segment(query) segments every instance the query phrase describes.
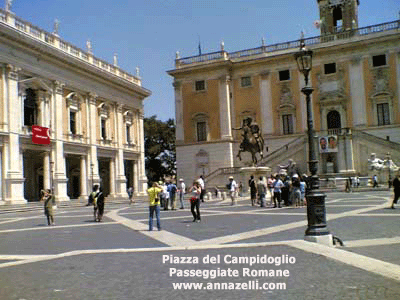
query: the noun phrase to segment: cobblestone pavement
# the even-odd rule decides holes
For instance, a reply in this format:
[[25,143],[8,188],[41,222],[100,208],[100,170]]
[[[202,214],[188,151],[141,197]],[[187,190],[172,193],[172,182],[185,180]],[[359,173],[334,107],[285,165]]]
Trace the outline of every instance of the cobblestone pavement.
[[148,231],[148,208],[144,202],[130,206],[126,203],[106,203],[104,222],[93,222],[92,207],[85,207],[83,203],[58,206],[55,217],[56,226],[48,226],[40,206],[31,205],[28,209],[8,207],[0,211],[0,300],[90,299],[288,299],[400,299],[400,236],[399,231],[400,209],[387,209],[392,193],[385,190],[365,193],[327,193],[326,209],[329,230],[344,241],[344,247],[335,248],[303,241],[307,220],[305,208],[268,208],[252,207],[249,199],[242,198],[234,207],[227,201],[212,201],[201,204],[202,223],[193,223],[189,209],[161,212],[162,231]]

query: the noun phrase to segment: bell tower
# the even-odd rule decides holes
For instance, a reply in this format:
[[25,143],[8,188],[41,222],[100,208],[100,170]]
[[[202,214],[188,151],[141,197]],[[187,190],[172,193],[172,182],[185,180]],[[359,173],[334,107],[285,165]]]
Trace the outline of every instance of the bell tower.
[[320,25],[321,35],[333,34],[358,28],[358,10],[359,0],[317,0],[319,6],[321,23]]

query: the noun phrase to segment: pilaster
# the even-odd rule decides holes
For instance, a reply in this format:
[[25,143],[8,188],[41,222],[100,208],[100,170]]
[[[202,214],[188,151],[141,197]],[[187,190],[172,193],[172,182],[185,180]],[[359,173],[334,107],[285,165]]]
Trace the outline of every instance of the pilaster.
[[5,161],[6,175],[6,194],[5,201],[14,204],[26,203],[27,202],[24,198],[24,190],[23,165],[21,159],[22,153],[20,147],[19,134],[21,127],[21,120],[22,104],[18,97],[18,73],[21,69],[12,65],[6,65],[7,89],[7,97],[6,102],[10,104],[8,112],[8,120],[12,120],[14,121],[9,123],[9,141],[5,145],[5,151],[7,151],[7,161]]
[[179,142],[183,142],[184,140],[184,132],[183,111],[182,90],[182,83],[179,81],[175,80],[173,84],[174,89],[175,93],[175,109],[176,129],[176,139],[177,143]]
[[367,126],[367,119],[366,102],[365,91],[362,57],[354,57],[349,65],[350,92],[352,106],[353,120],[353,127],[363,126]]
[[260,74],[260,97],[262,128],[262,134],[273,134],[274,132],[273,112],[272,107],[271,84],[270,79],[269,72],[264,72]]
[[229,85],[230,77],[227,75],[221,78],[219,82],[219,94],[220,120],[220,124],[221,140],[232,140],[232,130],[231,115],[230,110],[231,108],[229,90]]
[[64,84],[54,80],[53,100],[55,119],[53,123],[55,136],[55,142],[53,145],[53,161],[55,162],[54,179],[54,194],[56,202],[66,201],[70,200],[67,194],[67,182],[65,160],[64,154],[63,135],[63,92]]
[[89,178],[87,170],[87,164],[86,155],[82,155],[80,161],[80,179],[81,193],[79,197],[80,200],[84,202],[88,197],[88,178]]

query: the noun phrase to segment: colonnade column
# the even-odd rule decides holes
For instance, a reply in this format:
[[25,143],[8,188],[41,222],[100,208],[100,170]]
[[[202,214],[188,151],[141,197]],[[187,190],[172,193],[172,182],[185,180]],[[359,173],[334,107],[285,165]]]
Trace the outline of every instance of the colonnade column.
[[89,106],[88,110],[89,114],[88,118],[90,119],[92,123],[90,127],[90,167],[94,174],[90,174],[93,179],[92,185],[100,184],[99,169],[98,165],[97,150],[97,138],[98,118],[96,102],[97,95],[90,92],[88,96],[89,98]]
[[79,198],[81,201],[85,201],[87,199],[88,195],[88,188],[87,190],[88,184],[88,177],[86,156],[81,156],[80,163],[80,183],[81,189]]
[[117,103],[116,110],[116,119],[117,133],[118,141],[117,139],[118,148],[115,159],[116,168],[116,177],[115,181],[116,189],[116,196],[120,198],[122,197],[128,199],[126,179],[125,173],[124,162],[124,154],[123,150],[124,144],[124,131],[125,127],[123,115],[123,106],[118,104]]
[[110,171],[110,193],[108,197],[113,198],[115,198],[116,194],[115,187],[115,177],[116,172],[115,167],[116,167],[115,162],[115,158],[112,158],[110,161],[109,165]]
[[7,161],[4,161],[4,166],[6,170],[6,186],[7,190],[5,198],[5,201],[14,204],[26,203],[27,202],[24,198],[24,183],[25,179],[23,177],[23,163],[21,160],[21,153],[19,137],[19,132],[21,131],[22,121],[22,101],[19,101],[18,92],[18,73],[20,69],[12,65],[6,65],[7,73],[6,80],[7,78],[6,102],[10,103],[7,120],[14,120],[11,122],[9,121],[9,141],[5,145],[5,150],[7,153]]
[[70,200],[67,194],[67,186],[66,167],[64,154],[63,135],[63,92],[64,85],[62,83],[55,81],[54,83],[53,104],[54,112],[53,116],[54,116],[53,122],[55,137],[55,147],[53,147],[53,161],[55,162],[54,179],[54,190],[55,200],[59,202],[62,201],[68,201]]
[[44,153],[43,162],[43,183],[44,189],[51,189],[51,183],[50,164],[50,152],[46,152]]
[[135,161],[132,161],[133,167],[133,185],[134,193],[137,194],[138,194],[139,183],[138,178],[138,164],[137,160],[133,160]]
[[138,194],[143,196],[147,195],[147,178],[145,172],[145,161],[144,138],[144,120],[143,122],[144,116],[143,111],[139,111],[139,133],[138,142],[140,146],[140,159],[138,167],[138,174],[137,172],[138,180]]

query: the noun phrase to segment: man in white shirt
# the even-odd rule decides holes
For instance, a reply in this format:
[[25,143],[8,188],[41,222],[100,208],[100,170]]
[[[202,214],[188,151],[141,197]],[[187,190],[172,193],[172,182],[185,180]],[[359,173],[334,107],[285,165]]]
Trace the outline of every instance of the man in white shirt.
[[231,205],[234,205],[236,203],[235,198],[236,197],[237,185],[234,179],[233,180],[233,176],[230,176],[229,179],[228,190],[229,188],[230,196],[232,201]]
[[199,182],[201,188],[200,201],[203,202],[204,202],[205,189],[205,185],[204,180],[202,174],[197,181]]
[[184,209],[184,203],[183,199],[184,201],[185,188],[185,184],[183,179],[181,179],[183,178],[179,179],[178,190],[180,202],[181,206],[180,209]]

